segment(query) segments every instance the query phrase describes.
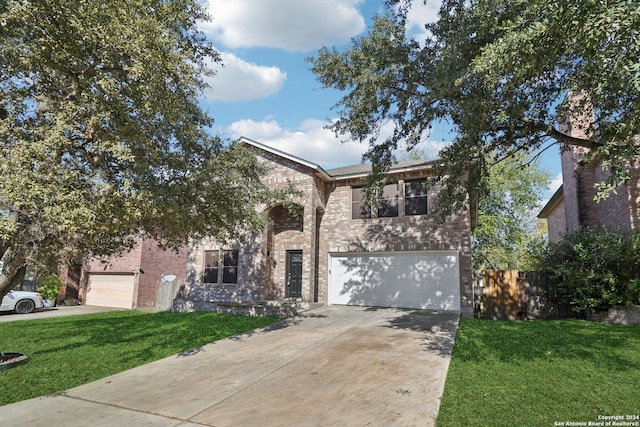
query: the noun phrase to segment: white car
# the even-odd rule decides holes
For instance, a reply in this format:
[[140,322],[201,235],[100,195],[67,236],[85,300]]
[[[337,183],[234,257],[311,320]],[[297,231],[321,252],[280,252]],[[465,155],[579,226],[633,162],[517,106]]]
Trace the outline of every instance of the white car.
[[13,290],[3,297],[0,307],[0,311],[14,311],[17,313],[24,314],[31,313],[34,309],[43,307],[43,298],[39,293],[26,291],[13,291]]

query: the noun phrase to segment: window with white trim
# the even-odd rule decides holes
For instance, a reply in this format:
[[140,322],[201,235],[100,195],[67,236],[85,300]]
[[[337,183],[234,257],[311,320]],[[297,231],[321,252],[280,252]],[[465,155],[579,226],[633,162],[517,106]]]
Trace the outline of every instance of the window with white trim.
[[398,217],[399,213],[398,206],[398,183],[393,183],[391,184],[387,184],[383,187],[381,195],[378,201],[377,218],[389,217]]
[[352,219],[360,219],[371,218],[371,207],[366,203],[365,198],[365,187],[352,187]]
[[237,284],[238,272],[238,250],[215,250],[211,251],[205,251],[204,256],[203,283],[208,284]]
[[405,181],[404,186],[405,190],[404,198],[405,216],[420,215],[424,215],[428,213],[428,196],[426,188],[426,179],[418,179],[416,180],[411,180]]

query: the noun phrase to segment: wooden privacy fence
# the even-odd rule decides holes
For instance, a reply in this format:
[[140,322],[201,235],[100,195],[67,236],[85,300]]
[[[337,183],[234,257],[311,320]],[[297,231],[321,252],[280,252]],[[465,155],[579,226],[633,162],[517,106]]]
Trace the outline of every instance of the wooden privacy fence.
[[557,283],[550,279],[548,272],[541,271],[527,272],[521,272],[517,270],[484,270],[481,281],[476,288],[476,292],[482,297],[476,304],[475,313],[477,317],[500,320],[531,319],[545,319],[571,317],[575,316],[569,306],[560,304]]
[[173,281],[167,282],[160,281],[157,285],[156,302],[156,312],[163,311],[172,311],[173,301],[176,297],[183,283],[182,281],[174,280]]

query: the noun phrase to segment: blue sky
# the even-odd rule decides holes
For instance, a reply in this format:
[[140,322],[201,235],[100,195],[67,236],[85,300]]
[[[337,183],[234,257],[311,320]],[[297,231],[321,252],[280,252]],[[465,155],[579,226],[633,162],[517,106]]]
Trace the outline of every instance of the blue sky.
[[[244,136],[329,168],[359,163],[367,145],[354,142],[343,143],[324,127],[336,114],[331,109],[340,98],[339,92],[320,88],[305,59],[323,46],[347,47],[352,38],[364,34],[374,14],[382,10],[382,0],[208,0],[208,8],[213,21],[202,25],[202,29],[221,54],[224,66],[213,66],[218,74],[209,81],[211,88],[204,93],[203,106],[215,119],[214,131],[231,139]],[[435,20],[440,0],[429,1],[426,6],[419,0],[409,16],[409,33],[419,38],[425,22]],[[436,126],[420,147],[432,158],[437,157],[437,150],[453,138],[448,127]],[[559,151],[553,147],[543,154],[541,165],[555,178],[560,172]],[[548,193],[554,191],[560,183],[557,178]]]

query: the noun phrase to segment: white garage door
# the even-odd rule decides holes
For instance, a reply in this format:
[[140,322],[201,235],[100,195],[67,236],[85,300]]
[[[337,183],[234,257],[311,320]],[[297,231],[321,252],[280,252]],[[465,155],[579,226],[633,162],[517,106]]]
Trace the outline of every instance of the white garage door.
[[90,274],[89,277],[86,298],[86,304],[89,305],[131,309],[133,303],[134,281],[134,275]]
[[438,252],[334,254],[330,255],[329,290],[328,300],[329,304],[448,310],[460,311],[460,289],[458,257],[456,252]]

